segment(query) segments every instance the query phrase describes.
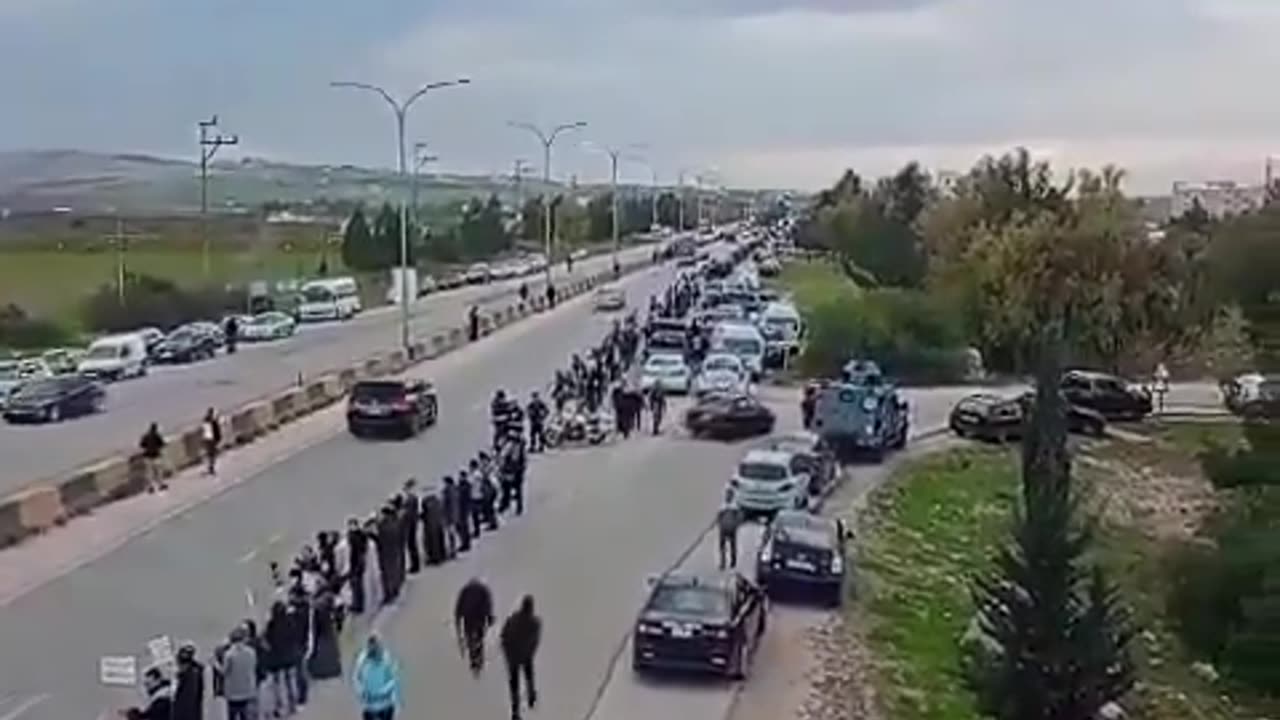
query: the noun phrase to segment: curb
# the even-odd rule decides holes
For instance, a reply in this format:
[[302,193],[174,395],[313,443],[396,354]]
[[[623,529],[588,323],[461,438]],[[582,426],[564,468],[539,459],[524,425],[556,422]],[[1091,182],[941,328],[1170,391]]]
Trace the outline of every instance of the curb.
[[[435,359],[470,344],[465,327],[452,327],[408,348],[383,352],[318,377],[275,392],[222,414],[223,450],[244,445],[342,400],[357,381],[399,374],[424,361]],[[106,504],[141,493],[146,487],[147,464],[136,450],[125,449],[50,481],[26,487],[0,499],[0,549],[7,548]],[[171,433],[158,464],[165,478],[204,462],[201,426],[197,423]],[[526,305],[517,299],[500,309],[483,313],[480,318],[480,339],[542,311],[546,302],[535,297]],[[558,300],[568,301],[614,279],[612,272],[602,271],[557,285]],[[651,258],[621,263],[621,271],[624,276],[653,266]]]

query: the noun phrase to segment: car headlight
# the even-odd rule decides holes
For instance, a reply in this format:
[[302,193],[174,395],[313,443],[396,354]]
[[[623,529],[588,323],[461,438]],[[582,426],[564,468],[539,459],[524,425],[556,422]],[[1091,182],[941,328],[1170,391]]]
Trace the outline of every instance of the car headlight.
[[640,634],[647,635],[661,635],[665,633],[662,626],[654,623],[642,622],[638,625],[637,629]]
[[830,569],[832,573],[839,573],[843,572],[843,560],[841,556],[837,554],[832,557],[830,565]]
[[714,639],[721,640],[727,640],[730,634],[727,628],[715,628],[708,631],[708,635]]

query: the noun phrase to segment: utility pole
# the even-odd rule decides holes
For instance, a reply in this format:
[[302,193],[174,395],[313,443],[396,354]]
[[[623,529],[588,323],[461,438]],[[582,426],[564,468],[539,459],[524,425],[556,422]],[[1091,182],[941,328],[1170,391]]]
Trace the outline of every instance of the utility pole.
[[127,257],[129,241],[135,239],[141,240],[155,236],[148,234],[126,234],[124,221],[117,213],[114,233],[104,238],[113,245],[115,252],[116,266],[115,270],[118,298],[120,306],[124,307],[126,302]]
[[[407,113],[414,103],[430,91],[455,86],[470,84],[469,78],[460,78],[455,80],[431,83],[421,87],[403,101],[397,101],[382,87],[360,82],[331,82],[330,87],[354,89],[376,93],[392,108],[396,121],[397,155],[397,171],[402,188],[406,178],[405,122]],[[407,279],[408,273],[408,203],[402,202],[400,216],[400,301],[401,309],[400,338],[402,347],[407,351],[410,347],[409,306],[410,302]]]
[[536,136],[542,145],[544,152],[543,174],[544,186],[543,202],[544,250],[546,257],[545,281],[549,287],[552,282],[552,267],[554,263],[552,243],[552,205],[550,196],[552,148],[558,135],[567,131],[585,128],[587,124],[584,120],[559,125],[546,132],[532,123],[508,122],[511,127],[527,131]]
[[198,122],[199,133],[201,186],[200,197],[200,226],[202,245],[202,263],[204,276],[207,280],[211,272],[211,258],[209,237],[207,231],[208,187],[208,166],[219,149],[224,146],[237,145],[239,141],[238,135],[222,135],[218,128],[218,115],[213,115],[210,120]]

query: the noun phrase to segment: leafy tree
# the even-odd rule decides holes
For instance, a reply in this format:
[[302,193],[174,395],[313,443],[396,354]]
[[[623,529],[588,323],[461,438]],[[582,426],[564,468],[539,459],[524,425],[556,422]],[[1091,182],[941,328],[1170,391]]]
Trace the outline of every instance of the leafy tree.
[[458,241],[464,256],[469,258],[490,257],[510,249],[512,241],[506,230],[502,205],[496,195],[490,195],[487,200],[474,199],[466,204],[461,221],[457,229]]

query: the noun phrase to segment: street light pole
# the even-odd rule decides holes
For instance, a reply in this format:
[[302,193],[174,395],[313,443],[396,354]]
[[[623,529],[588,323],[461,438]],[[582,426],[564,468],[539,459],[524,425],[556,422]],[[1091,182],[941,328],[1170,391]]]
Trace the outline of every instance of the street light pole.
[[554,261],[552,253],[552,221],[551,217],[552,207],[550,195],[552,147],[558,135],[567,131],[581,129],[588,125],[584,120],[578,122],[562,124],[555,127],[548,133],[531,123],[508,122],[511,127],[524,130],[535,135],[542,144],[544,153],[543,172],[544,187],[543,200],[544,250],[546,261],[545,283],[550,287],[552,282],[552,265]]
[[[355,89],[376,93],[392,108],[396,121],[397,149],[397,171],[402,187],[406,178],[405,119],[409,110],[414,103],[430,91],[453,86],[467,85],[471,82],[467,77],[454,80],[430,83],[421,87],[403,101],[398,101],[381,87],[365,83],[343,81],[330,83],[330,87]],[[407,278],[408,268],[408,216],[407,203],[402,203],[400,215],[400,292],[401,318],[400,337],[402,346],[406,351],[410,348],[409,303]]]
[[202,266],[204,277],[208,278],[211,272],[211,262],[210,243],[207,231],[208,181],[208,166],[220,147],[227,145],[237,145],[239,141],[238,135],[223,135],[217,130],[218,116],[214,114],[209,121],[198,121],[199,141],[201,158],[200,169],[201,176],[200,211],[200,226],[202,246]]

